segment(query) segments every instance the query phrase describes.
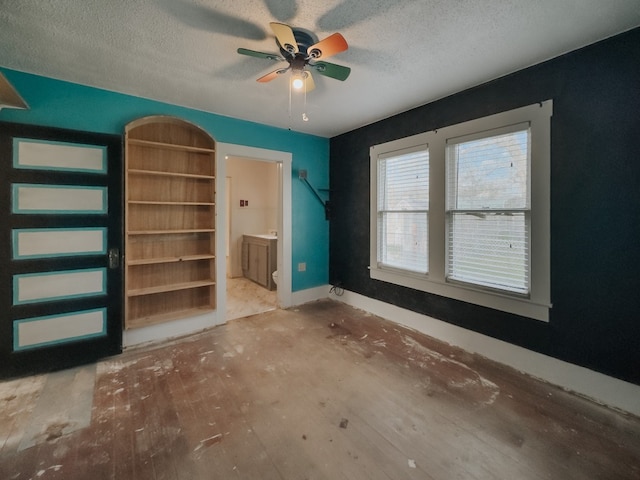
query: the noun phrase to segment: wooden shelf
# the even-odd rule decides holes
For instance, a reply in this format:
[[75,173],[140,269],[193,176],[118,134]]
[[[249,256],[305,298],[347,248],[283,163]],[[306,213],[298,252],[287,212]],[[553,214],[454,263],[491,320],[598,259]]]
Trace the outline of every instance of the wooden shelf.
[[203,255],[188,255],[176,257],[149,258],[130,260],[127,261],[127,265],[131,266],[170,263],[194,261],[203,260],[208,260],[215,259],[215,256],[211,254],[205,254]]
[[126,328],[136,328],[195,315],[216,309],[215,227],[215,143],[209,134],[190,123],[172,117],[156,116],[139,119],[128,125],[126,131],[126,162],[125,205],[127,266],[125,276],[126,305],[125,318]]
[[190,289],[215,285],[215,281],[211,280],[199,281],[187,282],[143,288],[131,290],[127,292],[127,296],[130,297],[145,295]]
[[152,148],[181,151],[200,153],[214,153],[216,149],[205,148],[186,145],[175,144],[162,142],[139,139],[132,138],[128,140],[129,145],[135,145]]
[[128,202],[129,204],[146,205],[165,205],[188,206],[214,206],[216,202],[186,202],[164,201],[157,201],[135,200],[129,200]]
[[173,234],[196,233],[200,233],[215,232],[215,229],[183,229],[179,230],[155,230],[133,231],[128,231],[127,234],[130,235],[154,235]]
[[139,169],[129,169],[128,172],[129,174],[133,174],[155,176],[164,176],[175,177],[190,178],[208,180],[215,180],[215,176],[209,175],[194,174],[173,172],[151,170]]
[[214,310],[213,308],[193,308],[153,315],[149,315],[138,318],[132,318],[128,320],[126,329],[143,327],[153,325],[183,318],[205,314]]

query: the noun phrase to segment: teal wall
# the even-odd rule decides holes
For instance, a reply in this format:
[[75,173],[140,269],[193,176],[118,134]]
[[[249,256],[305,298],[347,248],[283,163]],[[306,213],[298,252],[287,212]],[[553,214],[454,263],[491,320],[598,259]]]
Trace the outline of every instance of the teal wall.
[[[125,125],[135,119],[151,115],[172,115],[194,123],[204,129],[217,141],[267,149],[291,152],[293,160],[292,165],[292,291],[297,291],[328,284],[328,250],[329,222],[325,220],[324,209],[306,185],[298,179],[298,170],[305,169],[309,172],[309,179],[318,188],[328,188],[329,166],[329,139],[290,131],[178,106],[1,68],[4,75],[29,105],[29,110],[0,109],[0,121],[4,121],[112,134],[123,134]],[[297,272],[298,262],[307,262],[306,272]]]

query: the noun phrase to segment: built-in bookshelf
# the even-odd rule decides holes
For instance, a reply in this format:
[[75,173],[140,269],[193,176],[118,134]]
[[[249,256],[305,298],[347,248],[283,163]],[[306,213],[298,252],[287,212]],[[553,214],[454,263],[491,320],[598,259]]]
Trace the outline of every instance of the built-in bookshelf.
[[125,291],[126,297],[125,328],[136,328],[196,315],[215,309],[215,142],[205,131],[176,117],[144,117],[128,125],[126,132],[126,150],[125,213],[126,219],[125,272]]

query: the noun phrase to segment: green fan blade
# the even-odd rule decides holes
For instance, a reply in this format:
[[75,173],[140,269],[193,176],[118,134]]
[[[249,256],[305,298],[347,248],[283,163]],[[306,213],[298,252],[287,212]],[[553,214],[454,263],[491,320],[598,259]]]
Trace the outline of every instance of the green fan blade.
[[285,61],[282,57],[276,54],[260,52],[243,48],[238,48],[237,53],[254,57],[258,58],[262,58],[277,61]]
[[339,80],[343,81],[347,79],[350,74],[351,68],[339,65],[326,62],[319,61],[309,65],[311,67],[320,74],[326,76]]

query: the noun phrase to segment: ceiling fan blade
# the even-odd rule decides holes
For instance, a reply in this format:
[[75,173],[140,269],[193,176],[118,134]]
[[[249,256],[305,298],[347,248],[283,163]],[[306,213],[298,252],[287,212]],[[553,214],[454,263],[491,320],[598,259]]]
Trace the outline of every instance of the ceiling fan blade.
[[351,68],[343,66],[326,62],[319,61],[308,65],[322,75],[342,81],[346,80],[350,76]]
[[237,53],[254,57],[258,58],[262,58],[277,61],[284,61],[284,58],[277,54],[261,52],[243,48],[238,48]]
[[194,5],[195,2],[187,0],[173,0],[156,2],[159,6],[178,19],[187,25],[194,28],[208,32],[214,32],[237,37],[254,40],[263,40],[267,38],[267,32],[260,26],[244,19],[238,16],[230,15],[220,12],[214,7]]
[[276,19],[282,21],[286,21],[294,18],[298,10],[298,8],[296,0],[264,0],[264,2],[272,16]]
[[309,47],[307,50],[308,57],[313,59],[326,58],[346,50],[348,49],[348,45],[343,36],[339,33],[334,33],[328,37]]
[[275,70],[257,79],[257,81],[261,83],[265,83],[268,82],[285,73],[289,70],[289,67],[285,68],[283,68]]
[[298,46],[293,31],[290,26],[280,23],[275,22],[271,22],[270,25],[281,47],[285,50],[292,54],[298,53]]

